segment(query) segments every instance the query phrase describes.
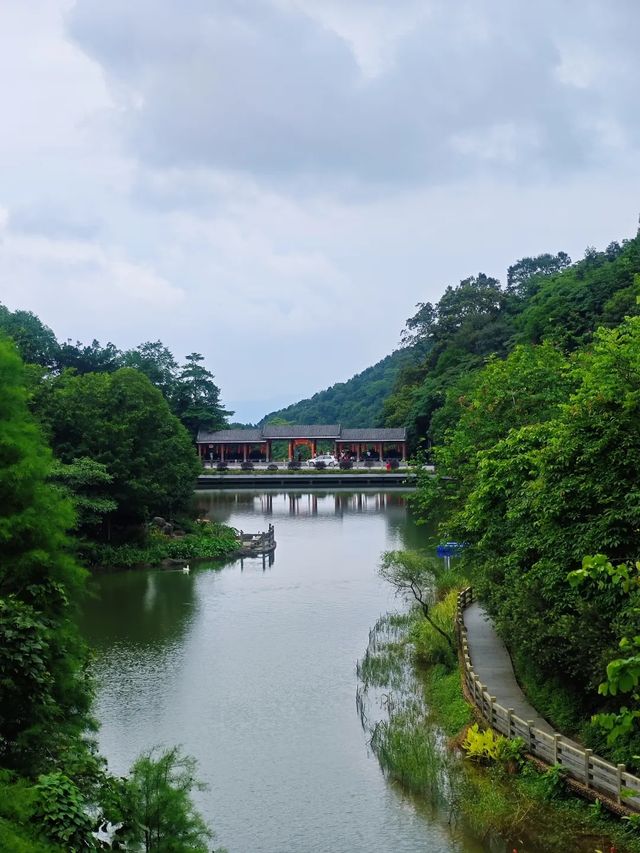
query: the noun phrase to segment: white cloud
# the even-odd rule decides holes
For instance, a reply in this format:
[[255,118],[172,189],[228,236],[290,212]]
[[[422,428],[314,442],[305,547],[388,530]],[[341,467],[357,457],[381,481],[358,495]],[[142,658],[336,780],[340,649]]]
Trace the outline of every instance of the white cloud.
[[603,245],[634,232],[637,215],[640,115],[632,109],[640,66],[636,42],[640,13],[636,0],[571,0],[566,4],[520,0],[229,0],[110,0],[13,0],[0,6],[0,87],[5,131],[0,138],[0,301],[37,311],[61,338],[110,339],[123,348],[161,337],[180,357],[193,350],[203,351],[227,399],[296,398],[356,373],[392,350],[415,302],[438,298],[444,287],[480,270],[500,276],[517,257],[561,249],[578,256],[586,244]]

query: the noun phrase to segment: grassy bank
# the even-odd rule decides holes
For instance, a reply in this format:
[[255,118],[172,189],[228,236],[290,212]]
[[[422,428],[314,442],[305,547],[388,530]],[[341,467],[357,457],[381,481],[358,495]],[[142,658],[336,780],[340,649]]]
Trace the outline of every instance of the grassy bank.
[[[371,743],[386,774],[409,791],[448,812],[468,832],[492,845],[492,850],[519,851],[560,851],[640,853],[640,836],[634,827],[608,814],[598,803],[590,804],[569,793],[557,768],[542,772],[527,761],[513,759],[519,750],[508,741],[503,760],[474,762],[465,757],[460,747],[474,713],[463,697],[461,678],[457,660],[452,660],[446,643],[416,610],[407,617],[394,620],[381,619],[371,633],[369,648],[359,668],[361,716],[372,732]],[[453,632],[454,609],[450,592],[432,608],[432,618],[448,631]],[[363,695],[374,705],[376,698],[383,697],[382,718],[376,720]]]
[[163,560],[170,559],[190,561],[210,559],[221,559],[230,556],[238,550],[239,544],[236,532],[231,528],[224,525],[212,523],[197,523],[193,532],[177,537],[171,537],[156,531],[149,532],[144,540],[139,542],[114,545],[103,543],[84,543],[82,547],[82,556],[92,568],[133,568],[160,564]]

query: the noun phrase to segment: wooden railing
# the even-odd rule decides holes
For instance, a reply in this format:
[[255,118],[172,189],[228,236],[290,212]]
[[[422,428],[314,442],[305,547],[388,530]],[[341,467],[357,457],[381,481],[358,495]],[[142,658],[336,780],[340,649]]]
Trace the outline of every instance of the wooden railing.
[[522,738],[529,753],[548,765],[559,765],[565,768],[568,776],[585,786],[634,812],[640,812],[640,778],[627,772],[624,764],[615,765],[593,754],[592,750],[580,748],[557,733],[550,734],[536,727],[532,721],[523,720],[510,709],[500,704],[497,697],[491,695],[475,673],[469,651],[467,631],[463,618],[464,611],[474,600],[473,589],[469,587],[459,592],[456,623],[464,669],[464,678],[469,696],[490,726],[498,732],[508,738]]

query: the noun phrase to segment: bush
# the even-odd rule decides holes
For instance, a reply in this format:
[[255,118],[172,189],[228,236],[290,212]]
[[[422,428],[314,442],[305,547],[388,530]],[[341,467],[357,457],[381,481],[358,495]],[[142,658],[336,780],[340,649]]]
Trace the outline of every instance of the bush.
[[365,462],[363,463],[365,468],[372,468],[374,465],[374,460],[368,459],[363,461]]
[[218,462],[216,465],[216,470],[219,471],[227,471],[228,469],[228,464],[224,462]]
[[326,469],[327,465],[324,461],[317,461],[316,463],[315,461],[315,466],[316,470],[322,470]]
[[399,467],[399,461],[396,459],[388,459],[386,464],[388,465],[391,470],[397,470]]
[[293,460],[288,462],[287,467],[290,470],[300,470],[301,468],[301,462],[296,460]]
[[241,464],[241,470],[247,471],[252,470],[254,470],[254,464],[250,461],[243,461]]
[[340,469],[345,470],[349,470],[353,468],[353,462],[350,460],[342,460],[339,464]]
[[267,470],[272,471],[277,471],[278,469],[278,465],[275,463],[271,463],[267,465]]
[[[420,620],[412,627],[411,638],[415,646],[416,656],[424,663],[430,665],[440,663],[450,669],[455,666],[456,661],[450,647],[445,640],[427,620]],[[455,617],[457,609],[457,590],[453,589],[440,601],[430,608],[430,615],[434,623],[453,638]]]

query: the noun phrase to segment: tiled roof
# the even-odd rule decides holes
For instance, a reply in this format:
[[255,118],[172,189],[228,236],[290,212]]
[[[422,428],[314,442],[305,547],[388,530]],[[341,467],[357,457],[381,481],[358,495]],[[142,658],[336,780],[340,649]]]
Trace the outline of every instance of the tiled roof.
[[406,428],[360,428],[358,429],[343,429],[339,439],[341,441],[367,442],[394,441],[406,441]]
[[217,431],[199,430],[197,439],[197,443],[260,443],[268,440],[305,438],[314,439],[333,439],[346,442],[355,442],[406,441],[406,428],[378,428],[342,429],[339,424],[323,425],[266,425],[261,428],[242,428]]
[[263,441],[262,431],[259,429],[245,429],[239,428],[212,432],[207,430],[199,430],[197,438],[197,443],[250,443]]
[[341,428],[339,424],[323,425],[280,425],[266,424],[263,428],[263,434],[265,438],[274,439],[315,438],[329,438],[334,439],[339,437],[341,433]]

